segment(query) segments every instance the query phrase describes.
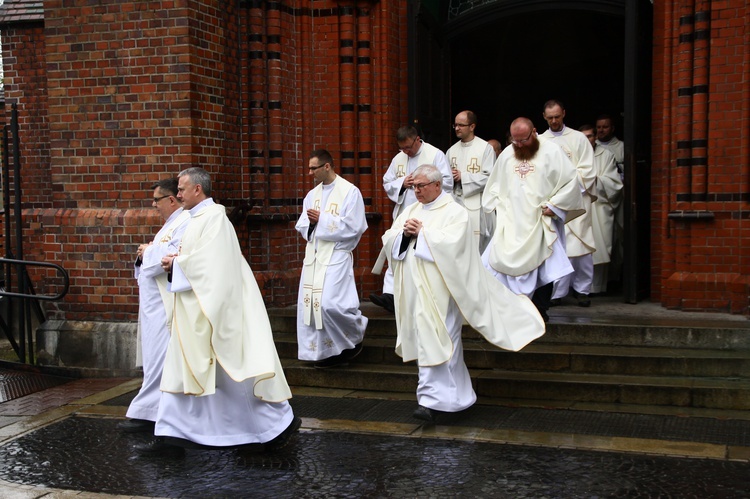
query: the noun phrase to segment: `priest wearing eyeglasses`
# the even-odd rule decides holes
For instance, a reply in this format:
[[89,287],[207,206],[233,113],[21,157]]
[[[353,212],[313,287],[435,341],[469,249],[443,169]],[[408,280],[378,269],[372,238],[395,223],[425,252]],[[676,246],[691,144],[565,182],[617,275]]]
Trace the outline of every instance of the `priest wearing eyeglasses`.
[[474,133],[478,122],[475,113],[467,109],[457,114],[453,126],[458,141],[447,150],[446,155],[452,170],[454,184],[453,189],[454,198],[467,209],[469,213],[474,235],[478,242],[480,252],[484,250],[494,230],[494,217],[485,215],[481,207],[482,194],[496,159],[494,147]]
[[[415,127],[407,125],[401,127],[397,130],[396,137],[400,152],[394,156],[383,178],[383,184],[386,194],[394,203],[393,216],[394,220],[409,206],[417,200],[411,188],[414,183],[414,171],[421,165],[430,164],[436,166],[441,173],[441,185],[443,191],[450,193],[453,188],[453,176],[445,154],[434,146],[422,140]],[[393,278],[392,271],[389,266],[384,278],[383,295],[371,294],[370,298],[372,302],[393,313],[394,309],[393,300]]]
[[396,352],[405,362],[416,361],[419,368],[419,380],[416,394],[419,407],[412,413],[415,418],[432,422],[445,413],[457,413],[473,405],[476,399],[467,367],[464,362],[461,332],[464,320],[493,344],[504,349],[517,351],[545,332],[544,322],[529,298],[514,294],[496,280],[483,268],[467,210],[441,189],[441,172],[434,165],[422,165],[414,171],[412,186],[417,202],[406,208],[383,237],[384,251],[394,272],[394,299],[397,330]]
[[161,395],[160,386],[164,360],[170,335],[173,300],[167,290],[167,273],[162,269],[161,260],[163,256],[178,251],[182,236],[190,219],[190,213],[183,210],[182,203],[178,198],[178,181],[176,177],[161,180],[153,185],[153,206],[165,222],[152,241],[138,246],[134,268],[139,290],[138,337],[137,365],[143,365],[143,380],[141,388],[129,406],[126,415],[128,419],[118,424],[118,429],[127,433],[144,432],[153,433]]
[[331,154],[326,149],[318,149],[310,155],[308,166],[309,173],[316,186],[305,196],[302,212],[295,228],[307,243],[298,296],[297,319],[298,354],[300,360],[313,361],[316,368],[328,368],[347,363],[361,352],[363,339],[368,319],[362,315],[353,272],[353,252],[367,227],[364,202],[360,190],[335,172]]

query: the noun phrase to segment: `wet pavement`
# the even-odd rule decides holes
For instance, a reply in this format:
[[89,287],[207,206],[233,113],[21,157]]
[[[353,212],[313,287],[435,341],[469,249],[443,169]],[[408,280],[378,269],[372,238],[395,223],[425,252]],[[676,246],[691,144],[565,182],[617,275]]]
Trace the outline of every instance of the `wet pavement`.
[[[303,427],[290,446],[270,454],[251,449],[202,450],[187,449],[182,457],[141,457],[132,448],[149,436],[124,434],[115,429],[138,386],[138,380],[75,381],[45,390],[49,392],[72,391],[90,394],[0,427],[0,498],[100,497],[104,494],[126,497],[214,498],[271,497],[278,498],[367,497],[499,497],[503,498],[650,497],[741,498],[750,496],[750,419],[718,419],[513,407],[479,404],[452,419],[439,419],[437,425],[423,424],[411,417],[416,401],[399,393],[392,396],[406,399],[368,398],[366,393],[300,394],[299,388],[291,402],[296,414],[303,418]],[[41,404],[45,391],[27,395]],[[27,397],[0,404],[3,409]]]
[[[3,362],[0,367],[0,392],[5,394],[0,405],[0,499],[136,497],[182,498],[465,497],[530,498],[750,498],[750,411],[724,411],[716,418],[710,410],[654,410],[649,414],[635,408],[591,405],[590,410],[574,410],[551,403],[544,407],[512,406],[513,401],[482,400],[456,418],[440,418],[436,424],[423,424],[410,416],[417,405],[413,394],[293,387],[292,406],[304,424],[290,446],[270,454],[247,448],[216,450],[187,449],[181,457],[141,457],[132,448],[149,437],[118,432],[116,428],[140,384],[139,378],[77,379],[52,376]],[[750,324],[745,317],[668,311],[656,305],[611,303],[596,310],[567,305],[551,309],[552,322],[600,322],[606,317],[628,322],[730,324],[745,330]]]
[[4,447],[0,456],[0,477],[8,482],[36,484],[54,488],[104,492],[108,494],[189,498],[222,497],[326,498],[331,497],[626,497],[747,497],[750,465],[744,462],[676,458],[521,446],[427,438],[413,438],[326,431],[302,431],[291,446],[272,454],[245,454],[236,450],[207,451],[187,450],[184,456],[176,458],[142,458],[135,455],[131,446],[142,437],[120,434],[115,429],[116,420],[73,417],[20,438]]

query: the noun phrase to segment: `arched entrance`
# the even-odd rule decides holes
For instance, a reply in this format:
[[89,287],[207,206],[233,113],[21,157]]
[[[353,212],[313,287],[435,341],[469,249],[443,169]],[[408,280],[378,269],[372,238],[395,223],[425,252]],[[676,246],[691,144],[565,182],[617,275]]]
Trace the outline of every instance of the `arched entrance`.
[[[518,116],[525,116],[533,120],[540,133],[548,128],[542,117],[543,102],[554,97],[566,105],[566,126],[576,128],[585,123],[593,123],[600,114],[609,114],[613,117],[617,136],[626,142],[625,257],[622,288],[624,300],[632,303],[648,295],[650,265],[648,220],[650,187],[649,169],[651,116],[650,110],[651,50],[651,6],[648,0],[556,1],[500,0],[480,2],[446,0],[438,2],[413,2],[412,11],[410,66],[416,68],[410,80],[413,97],[410,101],[410,116],[421,125],[433,145],[447,149],[455,139],[449,126],[454,115],[462,109],[473,109],[479,116],[478,135],[486,139],[494,138],[503,142],[510,122]],[[435,78],[433,71],[425,71],[427,59],[448,76]],[[436,98],[449,102],[444,106],[434,104]]]

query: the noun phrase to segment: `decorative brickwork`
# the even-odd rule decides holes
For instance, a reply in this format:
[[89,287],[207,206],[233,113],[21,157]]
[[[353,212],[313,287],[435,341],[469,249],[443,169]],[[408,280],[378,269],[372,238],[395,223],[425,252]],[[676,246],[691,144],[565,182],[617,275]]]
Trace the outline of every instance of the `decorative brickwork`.
[[714,310],[748,314],[750,299],[750,158],[748,153],[750,141],[747,131],[750,124],[750,32],[748,28],[750,9],[745,1],[703,2],[657,2],[654,6],[654,137],[652,191],[653,206],[652,221],[652,298],[671,308],[690,310]]
[[[136,320],[137,294],[131,261],[137,245],[148,240],[162,223],[150,205],[152,182],[191,166],[203,166],[214,175],[213,196],[227,206],[268,304],[287,305],[296,299],[303,242],[293,227],[303,195],[313,186],[305,168],[308,153],[322,146],[332,151],[339,172],[362,187],[371,226],[355,255],[359,289],[365,295],[380,288],[380,277],[370,275],[384,229],[381,213],[388,213],[390,202],[383,194],[380,179],[393,151],[393,133],[405,120],[405,95],[399,92],[405,81],[399,67],[406,58],[403,28],[405,5],[396,1],[317,2],[134,1],[76,2],[53,0],[34,6],[10,0],[0,10],[5,68],[6,109],[19,105],[25,258],[61,264],[71,273],[70,294],[60,303],[47,305],[50,319],[115,321]],[[42,293],[47,276],[34,274]],[[381,73],[373,71],[375,58]]]
[[[313,186],[304,166],[310,151],[323,146],[333,153],[337,170],[363,190],[370,226],[355,254],[356,280],[363,296],[380,289],[381,279],[368,272],[380,248],[380,237],[390,222],[391,204],[382,190],[382,176],[395,150],[394,131],[407,120],[407,2],[392,0],[290,0],[277,2],[200,0],[124,0],[23,2],[6,0],[0,11],[5,72],[6,123],[13,103],[19,110],[26,257],[61,264],[71,272],[71,294],[61,303],[48,306],[52,318],[72,320],[135,320],[137,299],[131,264],[134,250],[161,225],[150,205],[150,184],[189,166],[203,166],[214,174],[214,197],[227,206],[268,305],[287,305],[296,299],[303,242],[294,229],[302,197]],[[747,2],[697,0],[693,2],[653,2],[653,106],[651,299],[673,308],[748,313],[750,266],[750,135],[750,21]]]

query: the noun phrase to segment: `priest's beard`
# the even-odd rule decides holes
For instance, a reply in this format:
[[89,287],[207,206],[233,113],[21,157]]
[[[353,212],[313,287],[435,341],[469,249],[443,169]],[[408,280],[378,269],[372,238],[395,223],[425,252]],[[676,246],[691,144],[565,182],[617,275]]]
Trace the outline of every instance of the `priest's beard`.
[[536,137],[532,137],[529,145],[525,147],[520,148],[513,143],[514,153],[516,158],[521,161],[528,161],[535,156],[539,149],[540,143]]

